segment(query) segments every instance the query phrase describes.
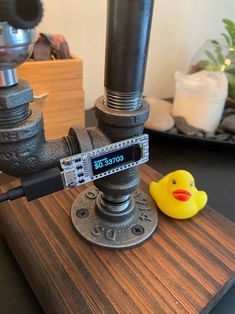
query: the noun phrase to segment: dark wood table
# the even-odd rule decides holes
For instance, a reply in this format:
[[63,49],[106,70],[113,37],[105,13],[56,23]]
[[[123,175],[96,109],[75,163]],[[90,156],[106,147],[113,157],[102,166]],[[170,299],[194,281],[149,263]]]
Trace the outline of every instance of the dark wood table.
[[[202,189],[206,190],[209,196],[209,205],[219,211],[231,220],[235,222],[234,212],[234,181],[235,173],[234,152],[224,149],[202,147],[188,144],[179,143],[172,140],[164,141],[152,135],[151,140],[150,160],[149,164],[160,172],[164,174],[176,169],[185,169],[192,172],[196,180],[198,186]],[[5,313],[40,313],[42,310],[13,257],[2,238],[0,244],[0,312]],[[235,290],[233,287],[223,299],[212,311],[214,313],[234,313],[235,303]],[[2,177],[3,182],[7,181],[8,177]]]
[[[225,146],[210,145],[198,144],[187,142],[178,141],[172,138],[164,139],[165,138],[155,136],[151,132],[150,141],[151,147],[149,164],[163,174],[166,174],[177,169],[184,169],[190,171],[194,176],[196,182],[199,187],[207,192],[209,198],[208,203],[211,207],[235,223],[235,160],[235,150]],[[234,285],[223,298],[215,307],[211,312],[211,314],[234,314],[235,304],[235,285]]]

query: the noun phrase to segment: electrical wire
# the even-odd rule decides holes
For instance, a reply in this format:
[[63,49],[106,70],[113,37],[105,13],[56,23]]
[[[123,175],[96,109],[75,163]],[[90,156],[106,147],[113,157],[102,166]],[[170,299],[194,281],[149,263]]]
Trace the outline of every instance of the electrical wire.
[[0,202],[1,202],[5,201],[9,199],[8,193],[3,193],[1,194],[0,195]]
[[8,200],[14,200],[24,196],[30,201],[41,197],[64,189],[63,180],[61,174],[60,168],[53,168],[40,173],[35,174],[24,178],[21,181],[22,185],[15,188],[9,190],[5,193],[0,194],[0,203]]

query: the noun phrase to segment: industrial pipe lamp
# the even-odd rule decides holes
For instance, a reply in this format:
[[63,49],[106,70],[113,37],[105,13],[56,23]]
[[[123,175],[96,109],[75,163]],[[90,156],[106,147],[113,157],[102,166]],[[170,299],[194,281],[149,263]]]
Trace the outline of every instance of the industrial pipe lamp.
[[71,214],[72,222],[81,236],[90,242],[104,247],[115,248],[128,248],[138,245],[150,237],[156,229],[158,217],[156,208],[151,198],[137,188],[140,180],[138,174],[138,165],[148,160],[148,136],[143,134],[144,123],[148,118],[149,106],[142,96],[144,81],[154,0],[108,0],[104,95],[95,102],[95,112],[98,123],[96,128],[70,128],[68,136],[54,141],[46,141],[44,135],[43,116],[39,111],[30,109],[29,103],[33,101],[33,92],[27,82],[17,79],[16,67],[28,59],[35,37],[34,28],[40,22],[42,15],[42,3],[38,0],[0,0],[0,171],[21,178],[22,185],[1,195],[0,201],[13,200],[25,195],[29,201],[65,188],[71,188],[93,180],[94,185],[78,195],[73,204]]

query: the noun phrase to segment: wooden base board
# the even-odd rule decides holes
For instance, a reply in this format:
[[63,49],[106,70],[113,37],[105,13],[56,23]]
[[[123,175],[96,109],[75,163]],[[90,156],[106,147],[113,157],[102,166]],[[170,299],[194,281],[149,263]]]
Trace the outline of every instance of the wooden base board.
[[[60,192],[29,203],[24,199],[1,204],[0,218],[2,231],[9,245],[39,301],[46,312],[57,313],[189,313],[207,313],[216,304],[235,281],[235,225],[213,210],[207,207],[192,219],[182,221],[171,219],[160,213],[158,229],[152,238],[138,248],[122,251],[113,251],[93,246],[87,243],[79,237],[72,225],[70,217],[70,209],[76,195],[88,186],[83,186],[77,189]],[[144,164],[140,169],[142,181],[140,187],[147,194],[150,181],[159,179],[160,175]]]

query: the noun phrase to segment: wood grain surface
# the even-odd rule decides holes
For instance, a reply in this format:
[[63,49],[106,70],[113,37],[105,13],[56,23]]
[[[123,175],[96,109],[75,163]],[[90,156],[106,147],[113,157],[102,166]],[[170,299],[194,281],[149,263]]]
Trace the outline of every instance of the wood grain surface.
[[32,61],[26,62],[19,67],[18,72],[20,78],[28,81],[33,90],[34,94],[38,99],[32,104],[32,108],[36,108],[43,112],[44,116],[45,131],[47,139],[53,139],[61,137],[67,134],[70,127],[75,126],[84,127],[85,118],[84,105],[83,76],[83,63],[81,59],[74,56],[72,59],[60,60],[38,61]]
[[[197,313],[201,312],[206,313],[216,304],[235,281],[235,225],[213,210],[207,207],[192,219],[181,221],[171,219],[160,213],[158,229],[152,238],[138,248],[122,251],[113,251],[93,246],[87,243],[78,236],[71,223],[70,216],[70,209],[74,199],[85,186],[76,189],[63,191],[29,203],[24,199],[1,204],[0,218],[2,232],[40,303],[46,312],[51,313]],[[140,188],[147,192],[150,181],[159,179],[160,175],[145,164],[140,170],[142,180]]]
[[71,59],[61,60],[35,61],[31,61],[23,63],[18,69],[18,73],[20,78],[29,81],[29,83],[33,88],[36,94],[48,93],[65,92],[83,89],[83,63],[81,59],[77,57]]
[[85,122],[84,99],[84,92],[81,90],[75,90],[75,91],[56,93],[50,93],[47,97],[43,105],[39,105],[34,102],[31,107],[38,109],[43,113],[46,138],[50,140],[59,138],[67,135],[69,130],[71,126],[84,127]]

